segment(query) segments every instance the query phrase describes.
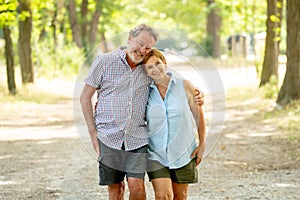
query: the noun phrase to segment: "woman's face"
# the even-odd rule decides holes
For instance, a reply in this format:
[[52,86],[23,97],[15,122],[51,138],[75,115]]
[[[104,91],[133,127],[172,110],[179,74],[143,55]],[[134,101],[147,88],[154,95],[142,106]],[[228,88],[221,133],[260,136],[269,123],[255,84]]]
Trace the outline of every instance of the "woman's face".
[[145,69],[147,76],[148,76],[155,80],[158,80],[166,75],[166,66],[161,59],[160,60],[157,56],[153,56],[149,58],[149,59],[145,65]]

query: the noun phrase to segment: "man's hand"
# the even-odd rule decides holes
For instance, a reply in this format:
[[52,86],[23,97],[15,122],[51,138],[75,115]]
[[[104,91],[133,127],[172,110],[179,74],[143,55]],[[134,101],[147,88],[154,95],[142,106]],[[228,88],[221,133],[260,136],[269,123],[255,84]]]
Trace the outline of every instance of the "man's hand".
[[204,93],[200,90],[197,88],[195,88],[194,97],[196,103],[200,106],[204,105]]
[[95,151],[97,154],[97,156],[100,156],[100,152],[99,145],[97,137],[97,133],[95,129],[95,133],[90,133],[91,138],[91,142]]

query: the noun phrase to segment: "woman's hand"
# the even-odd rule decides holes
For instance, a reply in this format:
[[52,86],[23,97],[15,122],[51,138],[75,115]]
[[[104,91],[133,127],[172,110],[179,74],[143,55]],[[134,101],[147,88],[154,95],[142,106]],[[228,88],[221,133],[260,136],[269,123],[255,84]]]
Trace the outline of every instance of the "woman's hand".
[[196,158],[196,166],[198,166],[202,160],[204,153],[205,149],[205,145],[203,144],[201,145],[199,145],[193,152],[191,156],[191,158]]
[[200,90],[197,88],[195,88],[194,95],[195,102],[200,106],[204,105],[204,93]]

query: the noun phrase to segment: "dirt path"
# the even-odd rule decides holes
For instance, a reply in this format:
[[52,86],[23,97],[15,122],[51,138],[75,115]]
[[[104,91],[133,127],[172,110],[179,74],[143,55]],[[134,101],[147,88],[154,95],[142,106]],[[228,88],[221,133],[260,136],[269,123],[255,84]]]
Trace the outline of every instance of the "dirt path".
[[[29,104],[25,103],[16,108],[9,104],[0,106],[1,113],[0,120],[0,199],[108,199],[106,188],[97,186],[98,178],[97,162],[95,158],[83,145],[73,121],[73,103],[70,96],[57,104]],[[205,159],[199,167],[199,183],[191,186],[189,193],[189,199],[290,199],[299,199],[300,175],[300,163],[295,163],[293,158],[289,153],[289,147],[287,142],[281,139],[281,134],[275,126],[257,121],[255,104],[259,103],[260,99],[254,98],[242,103],[226,104],[226,121],[224,129],[214,149]],[[148,199],[153,199],[153,193],[150,183],[146,181]]]

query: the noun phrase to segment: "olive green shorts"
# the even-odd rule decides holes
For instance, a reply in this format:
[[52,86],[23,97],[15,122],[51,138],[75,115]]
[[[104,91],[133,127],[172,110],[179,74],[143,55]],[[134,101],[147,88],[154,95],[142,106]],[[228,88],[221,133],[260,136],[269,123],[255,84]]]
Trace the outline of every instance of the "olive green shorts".
[[151,162],[152,168],[152,169],[156,169],[152,171],[151,170],[147,172],[150,181],[157,178],[169,178],[174,182],[180,184],[184,184],[197,183],[198,181],[198,172],[196,166],[196,161],[197,160],[193,159],[186,165],[180,168],[176,169],[170,169],[167,167],[165,167],[158,162],[157,161]]

